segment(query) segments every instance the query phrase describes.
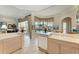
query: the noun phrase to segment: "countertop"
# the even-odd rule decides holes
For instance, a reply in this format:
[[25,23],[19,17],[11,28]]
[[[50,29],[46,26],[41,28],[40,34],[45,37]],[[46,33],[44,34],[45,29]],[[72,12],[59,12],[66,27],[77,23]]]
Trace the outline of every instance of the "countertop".
[[52,34],[52,32],[46,32],[46,33],[42,31],[40,32],[36,32],[37,35],[46,36],[48,36]]
[[60,40],[64,41],[71,42],[79,44],[79,34],[68,34],[58,33],[54,33],[47,38],[49,39],[53,39]]
[[20,33],[0,33],[0,40],[4,40],[3,39],[15,37],[20,35]]

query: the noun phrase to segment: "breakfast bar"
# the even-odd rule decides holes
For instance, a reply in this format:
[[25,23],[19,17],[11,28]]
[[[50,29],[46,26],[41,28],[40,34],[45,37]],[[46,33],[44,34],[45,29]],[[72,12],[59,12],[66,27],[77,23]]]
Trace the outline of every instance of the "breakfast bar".
[[49,54],[78,54],[79,52],[79,34],[65,34],[61,33],[58,33],[54,34],[48,37],[47,49]]
[[6,34],[2,33],[0,36],[0,54],[7,54],[12,53],[22,48],[23,46],[23,37],[21,33],[4,33]]

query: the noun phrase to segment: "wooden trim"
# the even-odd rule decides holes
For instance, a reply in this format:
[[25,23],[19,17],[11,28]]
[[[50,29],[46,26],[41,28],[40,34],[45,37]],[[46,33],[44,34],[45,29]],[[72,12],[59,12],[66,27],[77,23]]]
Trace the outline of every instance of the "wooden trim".
[[54,21],[54,17],[46,18],[42,18],[35,16],[34,19],[35,17],[35,21],[40,21],[38,22],[43,21],[48,21],[50,22]]
[[18,48],[20,49],[17,49],[14,51],[8,54],[12,54],[22,49],[23,48]]
[[62,33],[63,31],[63,22],[67,23],[67,27],[66,32],[68,33],[69,32],[73,32],[71,31],[72,25],[72,18],[71,17],[68,17],[64,18],[61,22],[61,27],[62,25],[61,29],[62,27]]
[[40,47],[38,47],[40,51],[44,52],[44,53],[48,54],[48,51]]

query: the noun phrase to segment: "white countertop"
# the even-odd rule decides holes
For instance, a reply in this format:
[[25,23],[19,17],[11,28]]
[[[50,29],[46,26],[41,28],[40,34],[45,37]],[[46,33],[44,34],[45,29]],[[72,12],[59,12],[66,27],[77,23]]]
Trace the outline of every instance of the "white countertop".
[[43,36],[48,36],[52,34],[52,32],[45,32],[47,33],[40,31],[42,32],[36,32],[36,34],[45,35]]
[[57,33],[55,34],[54,34],[48,37],[50,39],[55,39],[65,41],[69,42],[78,43],[79,45],[79,34],[67,34]]
[[8,38],[15,37],[21,35],[18,33],[0,33],[0,40]]

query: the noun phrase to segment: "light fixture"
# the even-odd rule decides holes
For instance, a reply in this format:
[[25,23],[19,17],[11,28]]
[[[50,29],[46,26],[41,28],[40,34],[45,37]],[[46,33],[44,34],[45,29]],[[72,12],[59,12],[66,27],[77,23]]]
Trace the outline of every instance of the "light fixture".
[[2,25],[1,29],[7,29],[7,26],[6,25]]
[[3,24],[1,28],[3,33],[6,33],[7,29],[7,26]]

